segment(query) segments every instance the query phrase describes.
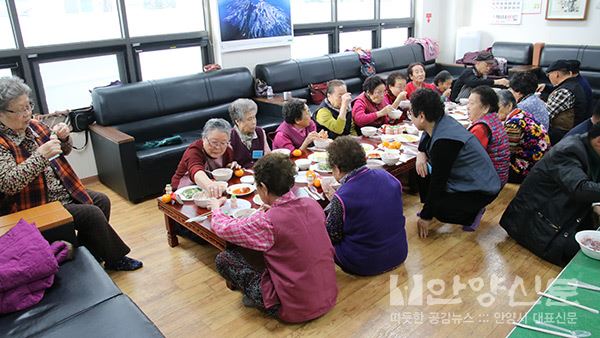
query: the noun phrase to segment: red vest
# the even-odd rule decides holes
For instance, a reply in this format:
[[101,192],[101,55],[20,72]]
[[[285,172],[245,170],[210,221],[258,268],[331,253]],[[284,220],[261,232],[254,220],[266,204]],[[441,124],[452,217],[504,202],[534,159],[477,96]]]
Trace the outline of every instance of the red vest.
[[502,186],[508,181],[510,162],[510,152],[508,136],[502,123],[499,119],[496,113],[487,113],[477,121],[473,123],[473,126],[477,124],[482,123],[488,127],[491,133],[486,151],[490,157],[501,181]]
[[337,296],[336,276],[334,258],[334,251],[325,226],[325,215],[318,203],[308,198],[298,198],[270,208],[267,214],[273,225],[274,245],[264,253],[266,268],[261,280],[261,288],[265,307],[269,308],[277,304],[281,305],[278,315],[281,320],[292,323],[304,322],[321,316],[330,310],[335,304]]

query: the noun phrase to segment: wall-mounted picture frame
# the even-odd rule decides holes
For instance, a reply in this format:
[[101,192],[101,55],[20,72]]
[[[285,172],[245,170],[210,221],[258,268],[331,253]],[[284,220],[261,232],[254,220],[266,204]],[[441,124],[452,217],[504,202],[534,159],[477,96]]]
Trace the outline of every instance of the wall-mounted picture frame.
[[587,9],[589,0],[547,0],[546,13],[546,20],[585,20],[586,18]]

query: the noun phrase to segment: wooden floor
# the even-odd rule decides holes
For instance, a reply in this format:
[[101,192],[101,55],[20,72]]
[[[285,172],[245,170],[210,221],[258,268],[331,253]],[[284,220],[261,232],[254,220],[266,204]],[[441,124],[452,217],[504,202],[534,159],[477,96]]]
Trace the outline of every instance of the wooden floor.
[[[154,200],[134,205],[126,201],[99,183],[91,183],[89,188],[107,193],[113,202],[111,223],[133,250],[130,256],[143,260],[144,268],[134,272],[120,272],[109,274],[123,291],[131,297],[167,337],[318,336],[403,337],[503,337],[513,328],[507,322],[525,313],[530,306],[513,303],[535,301],[536,277],[541,290],[561,269],[539,259],[510,239],[498,224],[500,216],[517,189],[514,185],[506,186],[496,201],[487,209],[480,228],[474,233],[465,233],[456,225],[438,224],[428,239],[419,239],[416,230],[416,213],[420,208],[417,196],[405,195],[404,204],[409,245],[409,256],[405,263],[395,270],[376,277],[354,277],[337,270],[339,294],[336,307],[323,317],[303,325],[288,325],[266,317],[254,309],[242,306],[240,293],[229,291],[215,269],[214,260],[217,250],[210,246],[204,246],[182,239],[178,247],[170,248],[167,243],[162,214],[158,211]],[[435,304],[427,297],[459,300],[459,304]],[[410,301],[407,296],[411,291],[413,295]]]

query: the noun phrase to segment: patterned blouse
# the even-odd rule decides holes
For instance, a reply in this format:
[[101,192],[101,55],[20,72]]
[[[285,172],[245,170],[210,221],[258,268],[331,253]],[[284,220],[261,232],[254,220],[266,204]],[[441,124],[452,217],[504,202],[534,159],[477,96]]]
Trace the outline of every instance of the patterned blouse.
[[541,125],[537,123],[531,114],[523,110],[516,108],[508,115],[504,125],[509,138],[511,157],[511,174],[523,178],[527,175],[536,162],[541,159],[550,146],[550,141],[546,129]]

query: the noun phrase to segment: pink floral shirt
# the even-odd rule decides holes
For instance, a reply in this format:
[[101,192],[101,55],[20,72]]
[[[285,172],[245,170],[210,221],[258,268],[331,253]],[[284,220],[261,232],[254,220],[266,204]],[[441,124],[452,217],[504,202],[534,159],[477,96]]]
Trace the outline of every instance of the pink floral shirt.
[[[274,244],[273,225],[265,210],[260,209],[252,215],[246,218],[238,219],[226,215],[219,209],[213,211],[211,223],[212,230],[220,237],[229,242],[250,249],[264,252],[270,249]],[[276,200],[271,207],[272,208],[296,198],[295,194],[290,191]]]

